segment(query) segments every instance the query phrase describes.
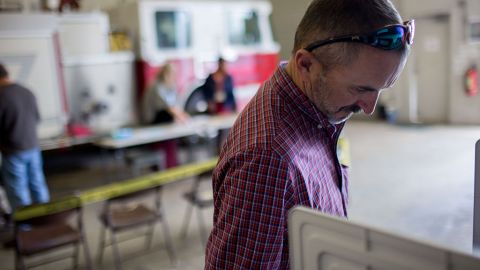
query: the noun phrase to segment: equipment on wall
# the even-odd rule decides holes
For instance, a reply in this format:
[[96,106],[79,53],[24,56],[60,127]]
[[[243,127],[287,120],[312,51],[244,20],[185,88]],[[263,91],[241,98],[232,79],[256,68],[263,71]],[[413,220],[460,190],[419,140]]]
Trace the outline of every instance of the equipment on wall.
[[468,96],[474,96],[478,94],[479,87],[478,82],[478,76],[479,78],[478,71],[476,65],[473,65],[469,68],[468,68],[465,74],[465,89]]

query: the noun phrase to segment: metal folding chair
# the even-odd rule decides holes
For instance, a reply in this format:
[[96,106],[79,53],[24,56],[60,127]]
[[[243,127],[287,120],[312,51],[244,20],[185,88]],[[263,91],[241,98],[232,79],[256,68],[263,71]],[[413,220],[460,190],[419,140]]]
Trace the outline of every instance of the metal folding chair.
[[[154,233],[154,227],[157,222],[161,222],[163,230],[165,245],[169,256],[173,264],[176,264],[176,256],[169,230],[161,204],[161,187],[155,187],[146,190],[142,190],[110,199],[106,201],[100,216],[100,220],[103,225],[100,238],[98,260],[102,261],[104,249],[108,246],[112,246],[115,265],[116,269],[122,269],[121,260],[122,262],[119,246],[119,242],[130,240],[138,236],[121,239],[117,238],[117,233],[144,226],[147,228],[146,233],[141,235],[145,237],[145,250],[151,250]],[[147,197],[154,198],[154,207],[152,207],[145,202]],[[110,241],[107,243],[106,231],[110,231]]]
[[[19,209],[18,211],[28,211],[31,207],[36,207],[40,205],[49,208],[54,208],[66,204],[73,205],[73,208],[66,210],[60,210],[55,213],[37,217],[30,218],[15,222],[15,269],[25,269],[39,266],[72,257],[74,270],[78,268],[78,261],[80,250],[79,246],[82,245],[87,269],[92,269],[92,264],[88,246],[84,232],[81,203],[79,198],[75,197],[70,197],[65,199],[42,204],[36,204]],[[62,252],[62,254],[48,254],[58,249],[67,247],[68,246],[73,246],[73,252]],[[26,263],[26,257],[40,257],[34,262]]]
[[197,209],[198,219],[198,223],[200,231],[202,244],[206,245],[207,240],[208,236],[208,232],[206,226],[201,210],[207,207],[213,206],[213,193],[211,188],[207,189],[202,189],[202,183],[205,181],[210,181],[211,177],[212,171],[207,172],[203,173],[194,178],[194,182],[191,190],[183,194],[184,198],[188,201],[188,204],[182,227],[180,236],[185,239],[187,232],[191,217],[195,208]]

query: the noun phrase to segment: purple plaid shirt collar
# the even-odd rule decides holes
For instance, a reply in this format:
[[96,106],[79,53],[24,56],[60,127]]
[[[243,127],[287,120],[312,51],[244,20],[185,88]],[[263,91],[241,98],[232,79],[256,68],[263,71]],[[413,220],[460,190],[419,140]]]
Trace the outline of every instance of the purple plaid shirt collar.
[[317,127],[321,128],[325,128],[330,136],[336,135],[337,130],[342,130],[345,123],[336,124],[336,125],[330,123],[325,115],[317,109],[315,105],[311,102],[305,94],[293,81],[286,71],[287,62],[281,62],[273,77],[275,78],[274,83],[274,88],[279,90],[279,94],[283,97],[291,101],[292,104],[296,104],[299,110],[303,112],[315,122],[317,123]]

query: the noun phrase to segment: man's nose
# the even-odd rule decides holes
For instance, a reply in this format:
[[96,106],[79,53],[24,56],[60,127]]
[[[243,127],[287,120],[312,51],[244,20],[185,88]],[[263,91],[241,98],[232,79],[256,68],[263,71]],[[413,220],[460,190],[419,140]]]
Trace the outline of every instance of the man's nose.
[[362,109],[365,114],[370,115],[374,112],[378,99],[380,92],[376,91],[372,91],[364,94],[360,97],[357,104]]

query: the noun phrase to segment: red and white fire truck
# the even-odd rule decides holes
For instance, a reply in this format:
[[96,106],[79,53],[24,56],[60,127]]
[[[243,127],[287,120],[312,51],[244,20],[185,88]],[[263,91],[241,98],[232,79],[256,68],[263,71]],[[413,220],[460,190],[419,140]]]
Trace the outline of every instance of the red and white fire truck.
[[228,71],[233,77],[237,102],[240,109],[244,106],[257,90],[260,83],[270,76],[278,63],[279,46],[273,39],[269,17],[271,13],[271,3],[267,1],[241,1],[198,0],[180,1],[176,0],[164,1],[142,0],[134,3],[122,4],[109,12],[112,29],[128,32],[134,41],[134,48],[137,58],[137,83],[140,94],[152,81],[156,73],[167,60],[175,66],[179,96],[185,103],[196,88],[202,83],[209,73],[214,71],[218,57],[222,57],[228,61]]
[[[216,67],[218,56],[228,60],[228,70],[234,79],[234,87],[238,108],[242,108],[257,90],[260,84],[271,75],[277,64],[279,47],[273,40],[269,18],[271,11],[271,3],[265,0],[250,1],[246,0],[221,1],[217,0],[140,0],[133,3],[122,3],[106,13],[102,12],[58,14],[54,13],[32,13],[0,14],[0,61],[6,63],[14,78],[32,89],[36,94],[42,117],[40,128],[40,138],[46,139],[73,134],[66,128],[76,124],[84,125],[94,133],[104,133],[120,127],[137,124],[135,97],[139,97],[154,78],[157,71],[169,60],[175,67],[179,98],[184,104],[195,96],[195,90]],[[125,32],[132,44],[130,51],[112,52],[109,45],[109,32]]]

